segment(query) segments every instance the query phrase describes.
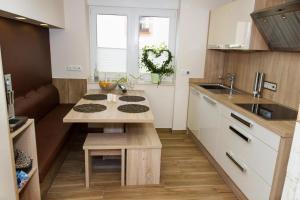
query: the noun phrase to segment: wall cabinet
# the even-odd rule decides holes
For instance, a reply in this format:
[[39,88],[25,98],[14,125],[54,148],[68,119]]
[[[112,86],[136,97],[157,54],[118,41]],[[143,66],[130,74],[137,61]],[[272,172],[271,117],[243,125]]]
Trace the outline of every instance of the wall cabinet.
[[256,0],[236,0],[221,6],[212,10],[211,9],[208,41],[208,49],[226,49],[249,50],[267,50],[268,48],[266,44],[262,38],[251,18],[250,14],[255,10]]
[[[191,131],[205,148],[218,164],[226,173],[240,190],[249,200],[268,199],[279,199],[284,182],[285,171],[286,163],[282,162],[288,158],[289,147],[290,139],[286,138],[282,138],[278,135],[261,126],[250,119],[233,110],[212,98],[192,87],[190,87],[190,94],[188,116],[188,127]],[[283,177],[282,179],[277,177]]]

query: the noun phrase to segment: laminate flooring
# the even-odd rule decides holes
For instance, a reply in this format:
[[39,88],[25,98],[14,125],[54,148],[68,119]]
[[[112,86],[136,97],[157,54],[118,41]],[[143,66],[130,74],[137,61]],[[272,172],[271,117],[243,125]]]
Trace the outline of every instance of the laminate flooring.
[[[156,186],[132,186],[120,187],[120,170],[116,167],[106,167],[93,169],[93,174],[91,178],[91,185],[89,189],[85,189],[84,174],[84,153],[82,149],[82,145],[85,138],[85,134],[73,134],[70,139],[68,151],[67,155],[54,180],[46,196],[47,200],[113,200],[207,200],[232,200],[236,199],[235,195],[222,179],[212,165],[204,155],[198,148],[191,137],[185,134],[173,134],[169,131],[163,130],[158,132],[160,138],[163,145],[162,151],[161,174],[161,184]],[[107,162],[115,166],[117,162]]]

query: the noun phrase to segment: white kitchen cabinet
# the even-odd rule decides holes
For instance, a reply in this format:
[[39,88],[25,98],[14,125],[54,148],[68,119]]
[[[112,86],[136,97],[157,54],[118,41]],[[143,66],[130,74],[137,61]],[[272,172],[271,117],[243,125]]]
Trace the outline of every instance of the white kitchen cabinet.
[[191,87],[190,90],[189,106],[188,113],[188,120],[187,124],[189,129],[203,145],[214,158],[216,155],[216,143],[219,127],[218,127],[220,115],[218,109],[218,103],[207,96],[201,93],[195,89]]
[[191,87],[190,90],[189,98],[188,117],[187,126],[192,133],[196,136],[198,135],[199,129],[199,122],[198,122],[200,117],[199,115],[200,111],[199,106],[200,108],[200,101],[201,99],[200,92],[199,92],[195,89]]
[[284,143],[282,138],[278,135],[258,124],[252,120],[239,113],[192,87],[190,87],[190,93],[188,117],[188,127],[200,142],[245,196],[250,200],[255,200],[276,199],[280,194],[281,180],[273,178],[283,175],[285,171],[278,168],[278,160],[282,159],[287,155],[283,153],[285,148],[280,144]]
[[266,50],[267,48],[263,40],[262,41],[260,37],[256,37],[258,33],[250,15],[254,11],[256,0],[236,0],[221,6],[212,10],[211,9],[208,41],[208,49],[226,49],[257,50]]
[[220,115],[218,109],[218,103],[207,96],[203,94],[200,94],[201,98],[199,110],[199,132],[197,137],[208,151],[213,157],[216,157],[216,147],[217,137],[219,129],[219,121]]

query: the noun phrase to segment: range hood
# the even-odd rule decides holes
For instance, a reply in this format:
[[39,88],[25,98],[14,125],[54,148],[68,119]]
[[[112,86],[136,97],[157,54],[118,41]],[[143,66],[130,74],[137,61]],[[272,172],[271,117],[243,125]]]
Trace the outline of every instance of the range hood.
[[300,51],[300,0],[292,1],[287,3],[277,6],[262,10],[254,12],[251,15],[258,29],[261,33],[265,40],[271,50],[288,51]]

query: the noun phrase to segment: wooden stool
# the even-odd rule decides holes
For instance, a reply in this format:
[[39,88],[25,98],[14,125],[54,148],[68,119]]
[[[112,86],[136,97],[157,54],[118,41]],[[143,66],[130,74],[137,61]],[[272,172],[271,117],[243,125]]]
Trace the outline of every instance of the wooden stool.
[[92,170],[91,156],[111,156],[120,155],[121,157],[121,185],[124,186],[125,182],[125,147],[127,142],[126,135],[124,134],[109,134],[93,133],[89,133],[87,137],[83,146],[83,150],[85,151],[85,178],[86,188],[89,188],[90,182],[90,178]]

